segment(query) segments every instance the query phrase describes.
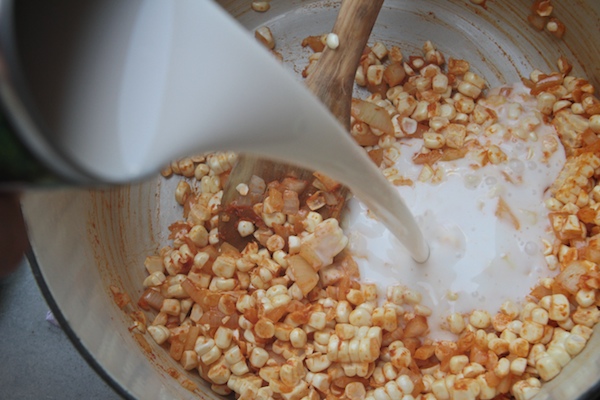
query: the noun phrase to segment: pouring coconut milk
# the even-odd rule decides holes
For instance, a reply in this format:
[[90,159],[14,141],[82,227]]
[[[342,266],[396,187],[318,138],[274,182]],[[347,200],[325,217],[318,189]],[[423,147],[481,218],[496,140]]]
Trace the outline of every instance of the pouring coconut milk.
[[2,55],[10,70],[2,78],[3,101],[11,114],[11,122],[21,134],[21,139],[33,154],[65,179],[80,183],[125,183],[153,174],[171,160],[193,152],[227,150],[242,151],[322,171],[350,188],[395,235],[416,261],[422,262],[428,258],[428,248],[413,217],[398,194],[335,119],[302,85],[296,82],[231,18],[212,2],[183,1],[171,3],[157,1],[65,3],[40,5],[26,2],[3,2],[1,16],[7,31],[2,38]]

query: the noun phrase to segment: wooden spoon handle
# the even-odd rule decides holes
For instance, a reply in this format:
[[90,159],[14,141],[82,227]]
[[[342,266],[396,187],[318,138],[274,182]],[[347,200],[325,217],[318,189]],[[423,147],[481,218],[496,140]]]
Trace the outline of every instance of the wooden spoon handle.
[[355,76],[361,57],[381,8],[384,0],[343,0],[332,31],[339,37],[339,47],[335,49],[325,48],[315,68],[305,81],[309,89],[324,103],[343,125],[346,129],[350,130],[350,112],[352,95]]

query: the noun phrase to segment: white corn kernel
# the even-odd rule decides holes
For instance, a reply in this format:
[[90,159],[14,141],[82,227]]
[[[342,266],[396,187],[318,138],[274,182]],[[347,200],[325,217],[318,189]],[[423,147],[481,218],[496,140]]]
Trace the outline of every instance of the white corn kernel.
[[325,327],[327,322],[326,319],[326,313],[324,312],[312,312],[309,318],[308,325],[312,327],[318,331],[323,330]]
[[237,226],[237,230],[241,237],[246,237],[252,235],[255,231],[255,226],[251,221],[243,220],[239,221]]
[[225,255],[221,255],[215,259],[212,266],[212,270],[217,277],[228,278],[232,278],[236,271],[236,261],[233,257]]
[[305,362],[307,367],[311,372],[316,373],[324,371],[331,365],[331,362],[326,354],[322,354],[316,353],[306,358]]
[[216,333],[214,338],[216,346],[222,349],[227,349],[231,344],[233,337],[233,331],[230,329],[222,326],[218,326]]
[[461,314],[457,313],[453,313],[447,317],[448,324],[450,332],[451,332],[458,335],[459,334],[465,329],[465,323],[464,318]]
[[578,304],[582,307],[590,307],[596,303],[596,290],[592,289],[590,290],[580,289],[577,293],[575,297],[576,300]]
[[586,339],[579,335],[571,333],[567,338],[564,343],[565,350],[573,357],[580,353],[583,349],[587,343]]
[[571,360],[571,356],[569,354],[564,348],[563,346],[557,345],[550,345],[546,352],[548,356],[553,358],[561,367],[561,368],[568,364]]
[[470,324],[476,328],[481,329],[485,329],[489,327],[491,323],[491,318],[488,312],[484,310],[476,310],[470,315],[469,320]]
[[183,353],[180,361],[182,365],[185,370],[191,370],[197,367],[198,365],[198,356],[195,351],[191,350],[185,350]]
[[559,363],[552,356],[546,356],[539,359],[536,363],[536,368],[539,374],[541,379],[545,381],[548,381],[554,378],[561,371],[561,367]]
[[172,316],[179,316],[181,312],[181,308],[180,301],[176,299],[164,299],[160,311]]
[[465,355],[455,355],[457,356],[453,356],[450,360],[449,367],[451,373],[456,374],[460,373],[467,365],[469,362],[469,358]]
[[215,362],[220,358],[222,354],[221,350],[218,346],[214,346],[211,348],[205,353],[201,356],[200,355],[200,359],[205,365],[209,365]]
[[477,99],[481,93],[481,89],[469,82],[463,80],[459,84],[457,90],[462,94],[473,99]]
[[162,325],[152,325],[147,328],[148,333],[149,333],[156,343],[160,345],[166,342],[170,336],[170,330],[164,326]]
[[246,374],[251,371],[250,370],[245,361],[243,360],[242,360],[230,366],[231,373],[237,376],[241,376]]
[[302,348],[306,345],[307,341],[307,335],[305,331],[299,328],[294,328],[290,333],[290,342],[294,348]]
[[372,326],[372,317],[371,313],[367,310],[363,308],[358,307],[350,313],[349,316],[349,321],[351,325],[358,326]]
[[209,352],[215,345],[214,340],[203,336],[199,336],[196,341],[195,343],[194,350],[197,354],[200,357]]
[[264,26],[259,28],[255,31],[255,36],[259,41],[260,42],[268,48],[272,50],[275,46],[275,41],[271,31],[268,27]]
[[514,375],[520,376],[524,373],[527,366],[527,360],[526,358],[518,357],[513,360],[510,364],[510,372]]
[[425,132],[423,135],[424,146],[429,149],[438,149],[443,148],[446,142],[444,135],[434,132]]
[[501,358],[496,365],[493,370],[494,374],[500,378],[503,378],[509,374],[511,362],[506,358]]
[[155,271],[157,272],[154,272],[144,279],[143,284],[143,286],[147,288],[150,287],[156,287],[161,285],[166,279],[164,273],[160,271]]
[[511,393],[515,396],[517,400],[531,400],[540,390],[541,386],[540,381],[534,378],[530,378],[530,379],[518,381],[512,387]]
[[251,365],[257,368],[262,368],[267,362],[269,358],[269,353],[265,350],[264,349],[259,347],[255,347],[252,351],[249,358]]
[[589,119],[589,127],[594,133],[599,134],[600,134],[600,115],[598,114],[594,115],[592,115]]
[[185,181],[180,181],[177,186],[175,190],[175,198],[178,204],[183,205],[188,196],[191,194],[191,188],[189,184]]
[[333,50],[338,48],[340,43],[338,35],[334,33],[328,33],[326,39],[326,43],[327,47]]
[[146,269],[149,274],[152,274],[156,272],[161,272],[164,274],[165,270],[162,257],[158,256],[147,256],[144,262],[144,265]]
[[535,322],[531,321],[525,321],[522,326],[520,336],[526,340],[531,343],[535,343],[542,339],[544,332],[544,326]]
[[257,12],[265,12],[269,10],[270,8],[270,1],[253,1],[251,4],[252,11],[253,10]]
[[540,300],[540,304],[547,305],[546,309],[548,310],[549,315],[549,319],[556,321],[563,321],[569,318],[570,312],[570,306],[569,301],[565,295],[561,294],[553,294],[555,295],[546,296]]

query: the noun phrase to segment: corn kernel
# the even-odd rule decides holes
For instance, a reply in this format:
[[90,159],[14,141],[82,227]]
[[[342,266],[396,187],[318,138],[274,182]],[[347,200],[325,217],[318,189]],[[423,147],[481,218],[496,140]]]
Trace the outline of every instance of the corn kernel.
[[552,356],[546,356],[539,359],[536,363],[536,368],[539,374],[541,379],[545,381],[548,381],[554,378],[561,370],[561,366]]
[[358,326],[372,326],[372,317],[370,312],[364,308],[357,307],[356,309],[350,312],[349,317],[349,321],[351,325]]
[[481,329],[485,329],[490,326],[491,322],[491,318],[488,312],[484,310],[476,310],[470,315],[469,320],[470,324],[476,328]]
[[294,328],[290,333],[290,342],[294,348],[302,348],[306,345],[307,341],[307,335],[305,331],[299,328]]
[[510,372],[514,375],[520,376],[524,373],[527,366],[527,360],[526,358],[518,357],[513,360],[510,364]]
[[147,329],[151,336],[158,345],[165,343],[169,338],[170,336],[170,330],[164,326],[160,325],[152,325],[154,326],[149,326]]
[[233,337],[233,331],[230,329],[222,326],[218,326],[214,339],[215,341],[215,345],[221,349],[227,349],[231,344]]

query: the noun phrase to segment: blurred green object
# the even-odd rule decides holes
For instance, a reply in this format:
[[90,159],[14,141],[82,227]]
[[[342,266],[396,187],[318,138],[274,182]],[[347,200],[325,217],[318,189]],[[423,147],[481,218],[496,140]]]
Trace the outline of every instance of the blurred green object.
[[18,139],[14,129],[5,115],[0,114],[0,187],[7,185],[31,184],[42,185],[50,185],[58,182],[61,180],[34,157],[34,156]]

